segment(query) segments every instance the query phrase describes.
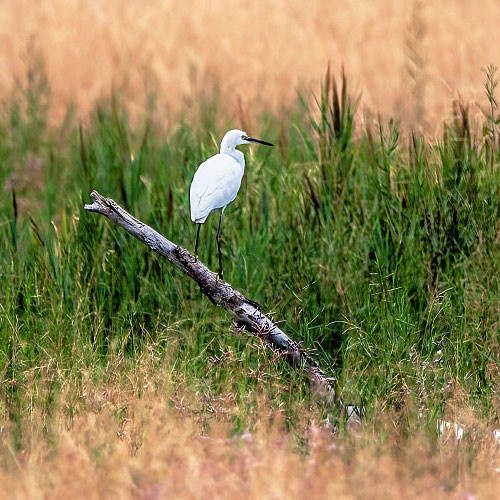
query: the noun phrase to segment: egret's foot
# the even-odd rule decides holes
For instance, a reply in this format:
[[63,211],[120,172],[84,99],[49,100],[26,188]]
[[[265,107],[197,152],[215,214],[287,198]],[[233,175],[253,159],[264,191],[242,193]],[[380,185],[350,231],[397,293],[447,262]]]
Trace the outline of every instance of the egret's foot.
[[217,284],[220,279],[222,282],[223,278],[223,273],[221,269],[217,274],[216,277],[216,282]]
[[196,263],[199,259],[198,254],[194,253],[196,254],[193,254],[194,260],[193,259],[192,263]]

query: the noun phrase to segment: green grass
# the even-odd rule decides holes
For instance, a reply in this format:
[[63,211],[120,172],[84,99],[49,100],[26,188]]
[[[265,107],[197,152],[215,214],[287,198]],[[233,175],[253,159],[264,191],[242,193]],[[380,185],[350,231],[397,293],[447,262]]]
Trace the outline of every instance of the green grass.
[[[273,148],[246,148],[247,170],[239,195],[227,210],[222,232],[225,279],[283,321],[283,329],[315,354],[329,376],[334,376],[343,399],[366,407],[368,421],[381,407],[400,411],[408,426],[420,412],[425,426],[458,400],[488,420],[497,420],[499,375],[500,247],[500,178],[494,69],[486,77],[490,105],[478,133],[471,125],[468,109],[458,103],[442,137],[431,141],[413,134],[403,138],[393,121],[364,129],[358,124],[356,100],[350,97],[344,75],[337,83],[328,72],[316,107],[308,108],[303,99],[283,115],[262,115],[249,133],[278,144]],[[82,210],[92,188],[112,198],[173,241],[192,250],[196,230],[189,218],[189,183],[200,161],[215,153],[224,130],[241,124],[227,116],[217,100],[200,102],[199,120],[180,118],[176,126],[164,132],[146,116],[132,127],[118,93],[97,105],[89,123],[80,128],[71,110],[61,127],[48,126],[47,114],[50,91],[44,75],[33,71],[26,88],[18,88],[4,104],[0,120],[0,286],[0,369],[2,376],[1,406],[4,419],[16,423],[19,440],[27,417],[37,409],[48,416],[59,403],[60,386],[68,382],[76,394],[66,413],[78,410],[78,387],[86,377],[105,383],[113,374],[113,360],[122,357],[131,373],[148,356],[180,386],[215,394],[232,391],[238,403],[232,415],[236,429],[245,427],[245,412],[263,393],[275,408],[284,403],[291,417],[310,396],[304,379],[260,346],[259,341],[232,333],[230,318],[201,295],[195,284],[107,220]],[[200,259],[216,268],[215,232],[218,218],[211,216],[201,231]],[[118,378],[126,385],[128,373],[125,369]]]

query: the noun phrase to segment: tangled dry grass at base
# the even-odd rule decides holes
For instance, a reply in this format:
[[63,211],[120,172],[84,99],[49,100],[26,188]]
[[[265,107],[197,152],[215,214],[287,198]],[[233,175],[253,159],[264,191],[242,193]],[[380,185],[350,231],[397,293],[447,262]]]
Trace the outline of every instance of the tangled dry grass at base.
[[52,91],[52,110],[60,120],[70,102],[77,102],[83,114],[89,112],[98,98],[117,85],[124,86],[131,110],[143,110],[148,97],[153,91],[158,94],[154,107],[164,122],[200,94],[224,93],[226,110],[241,109],[247,112],[285,105],[294,99],[297,87],[316,86],[329,60],[336,73],[343,63],[348,76],[362,94],[364,106],[384,116],[393,116],[414,126],[418,123],[431,133],[440,128],[443,118],[450,116],[450,102],[460,94],[466,101],[483,102],[481,69],[490,64],[500,64],[500,34],[497,28],[500,4],[493,0],[474,2],[451,0],[432,2],[423,0],[343,1],[315,0],[307,3],[276,0],[264,3],[239,0],[206,2],[198,0],[189,3],[160,1],[132,2],[122,0],[82,2],[62,0],[36,2],[24,1],[9,2],[0,9],[0,88],[5,95],[15,78],[23,78],[26,73],[28,47],[31,43],[45,60]]
[[[164,384],[162,389],[146,388],[139,399],[130,388],[88,386],[81,391],[78,411],[71,416],[70,391],[63,391],[58,411],[48,417],[36,410],[24,419],[23,447],[15,452],[10,435],[13,423],[3,422],[1,439],[0,495],[4,498],[230,498],[298,498],[306,493],[311,498],[495,498],[500,487],[500,451],[491,441],[478,438],[464,446],[458,444],[449,436],[437,441],[417,432],[413,437],[405,437],[404,429],[387,415],[358,431],[334,436],[329,427],[320,424],[314,412],[305,412],[292,432],[287,431],[283,412],[272,410],[266,400],[261,400],[256,411],[262,415],[247,432],[235,433],[229,416],[235,404],[230,395],[220,395],[207,402],[207,395],[185,391],[183,396],[176,396],[172,388]],[[212,408],[211,412],[200,411],[201,400]]]

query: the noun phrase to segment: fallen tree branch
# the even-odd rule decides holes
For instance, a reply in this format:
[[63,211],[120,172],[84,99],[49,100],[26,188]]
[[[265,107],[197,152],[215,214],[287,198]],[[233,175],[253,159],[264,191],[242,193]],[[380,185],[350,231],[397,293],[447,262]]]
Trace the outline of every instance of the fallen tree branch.
[[293,340],[287,335],[270,319],[262,312],[259,305],[243,296],[240,292],[234,289],[225,281],[218,279],[216,275],[184,248],[173,243],[150,227],[131,215],[111,199],[103,197],[95,190],[90,195],[93,201],[92,205],[85,205],[85,210],[98,213],[105,216],[145,244],[152,250],[168,260],[198,284],[203,294],[207,296],[214,305],[222,307],[232,315],[234,324],[238,327],[242,328],[263,339],[275,350],[285,357],[291,365],[301,367],[305,372],[315,390],[325,396],[329,405],[337,404],[343,412],[347,413],[347,422],[351,424],[359,420],[357,408],[348,406],[344,407],[340,401],[336,399],[334,388],[315,360],[311,357],[301,345]]

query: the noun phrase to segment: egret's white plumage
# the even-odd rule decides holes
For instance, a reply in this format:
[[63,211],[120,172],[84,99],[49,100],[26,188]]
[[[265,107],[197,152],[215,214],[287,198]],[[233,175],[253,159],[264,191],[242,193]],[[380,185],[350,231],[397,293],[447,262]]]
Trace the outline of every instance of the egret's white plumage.
[[201,164],[195,174],[191,186],[190,194],[191,216],[191,220],[196,223],[204,223],[209,214],[216,209],[222,209],[234,200],[239,190],[244,172],[244,158],[241,165],[232,155],[220,153],[210,158]]
[[[254,142],[272,146],[271,143],[248,137],[245,132],[235,129],[226,133],[222,140],[219,153],[209,158],[199,166],[193,178],[190,190],[190,196],[191,218],[194,223],[203,224],[212,211],[221,209],[221,213],[217,235],[217,241],[219,249],[219,275],[222,275],[222,268],[219,239],[222,215],[226,206],[234,200],[239,190],[245,167],[245,161],[243,153],[235,148],[240,145]],[[199,226],[195,246],[195,253],[197,253]]]

